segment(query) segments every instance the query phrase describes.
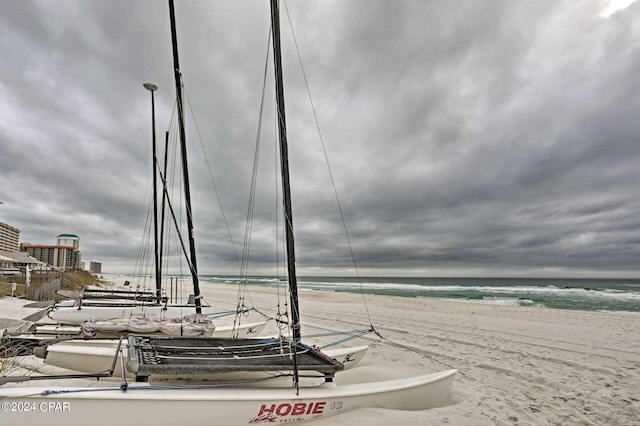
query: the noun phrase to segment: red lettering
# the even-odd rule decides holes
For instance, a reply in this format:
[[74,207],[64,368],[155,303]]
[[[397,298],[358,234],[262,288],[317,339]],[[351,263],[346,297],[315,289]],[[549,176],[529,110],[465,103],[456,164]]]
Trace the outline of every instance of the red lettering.
[[301,415],[305,413],[306,405],[308,404],[302,403],[297,403],[295,404],[294,405],[291,414],[291,415],[295,416],[297,415]]
[[260,416],[266,413],[272,414],[274,411],[276,407],[275,404],[272,404],[269,409],[265,404],[263,404],[258,414],[258,416]]
[[325,406],[326,404],[326,402],[320,402],[316,403],[313,409],[312,414],[322,414]]
[[[301,402],[293,404],[283,403],[276,406],[275,404],[262,404],[258,414],[249,423],[262,422],[269,418],[275,419],[274,415],[281,417],[290,416],[315,415],[323,414],[327,401],[321,401],[323,402],[309,403],[305,403]],[[279,421],[289,421],[283,419]]]
[[276,414],[280,416],[285,416],[290,414],[292,407],[290,404],[286,403],[279,405],[276,410]]

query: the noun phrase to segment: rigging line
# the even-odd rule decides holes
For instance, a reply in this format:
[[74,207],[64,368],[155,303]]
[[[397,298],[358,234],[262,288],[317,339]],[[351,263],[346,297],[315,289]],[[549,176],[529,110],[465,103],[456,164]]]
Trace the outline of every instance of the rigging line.
[[[287,302],[288,298],[286,292],[287,285],[285,286],[284,295],[281,294],[281,277],[285,276],[284,263],[280,261],[281,245],[284,246],[285,237],[284,229],[281,236],[279,226],[281,216],[279,210],[279,205],[278,200],[280,196],[279,191],[281,187],[278,180],[279,176],[278,170],[280,169],[279,160],[277,136],[277,115],[274,115],[274,139],[273,143],[274,151],[274,207],[275,241],[275,253],[276,275],[277,301],[277,314],[281,315],[280,311],[281,307],[280,303],[283,297],[285,308],[282,314],[286,315],[288,321]],[[274,98],[274,110],[277,111],[277,102]],[[282,247],[282,253],[286,253],[284,247]]]
[[[174,109],[174,114],[173,125],[170,130],[171,134],[172,148],[171,167],[168,171],[171,175],[169,181],[173,183],[170,188],[171,196],[166,198],[166,202],[173,199],[176,192],[176,185],[178,188],[178,194],[181,195],[182,193],[179,189],[181,186],[181,176],[178,163],[179,150],[177,146],[178,137],[177,118],[177,113]],[[166,232],[167,238],[167,251],[164,253],[177,253],[178,267],[178,273],[182,276],[182,254],[180,254],[179,238],[181,234],[179,232],[175,232],[172,226],[172,215],[166,215],[165,224],[165,228],[170,232]],[[170,268],[169,261],[170,257],[162,264],[166,269],[165,276],[167,276]],[[177,290],[173,294],[175,301],[182,300],[182,297],[179,297]],[[171,292],[173,292],[173,283],[170,279]],[[179,209],[181,216],[182,214],[182,209]],[[174,267],[173,263],[170,267]],[[177,277],[176,279],[176,287],[177,285]],[[180,202],[183,202],[180,197]],[[179,221],[182,222],[182,217]]]
[[[280,285],[284,280],[280,277],[288,277],[287,273],[286,258],[286,227],[284,218],[285,212],[284,200],[280,204],[279,199],[285,197],[279,192],[282,188],[282,177],[279,171],[281,169],[278,137],[280,116],[277,99],[274,96],[274,131],[273,135],[274,161],[274,212],[275,234],[275,255],[276,273],[277,305],[277,316],[280,318],[286,318],[286,322],[280,319],[279,322],[279,330],[287,329],[289,338],[291,339],[291,333],[289,311],[290,289],[289,285]],[[282,311],[281,300],[283,300],[284,310]],[[283,226],[280,228],[281,221]],[[276,71],[274,68],[274,75]],[[282,259],[281,254],[284,256]]]
[[349,336],[361,337],[374,332],[374,329],[361,329],[363,330],[340,331],[321,333],[305,334],[305,338],[329,337],[338,336],[344,335]]
[[[149,243],[150,234],[151,232],[150,227],[151,219],[152,189],[150,192],[148,204],[147,213],[145,220],[145,225],[143,229],[141,241],[138,251],[136,262],[134,266],[133,277],[138,278],[142,277],[142,282],[143,290],[146,289],[146,278],[148,275]],[[138,282],[138,287],[141,285]]]
[[260,144],[262,129],[262,121],[264,114],[264,104],[266,89],[266,83],[268,71],[268,64],[271,35],[269,34],[267,46],[267,51],[263,76],[263,84],[259,114],[253,165],[251,182],[244,237],[242,263],[242,271],[243,277],[248,271],[248,267],[253,220],[255,205],[255,196],[257,180],[257,174],[259,162]]
[[[181,227],[183,227],[183,214],[185,210],[183,207],[184,195],[181,190],[183,175],[180,171],[182,167],[178,160],[179,148],[175,146],[179,144],[179,127],[178,100],[176,99],[174,106],[170,127],[172,144],[174,148],[173,150],[171,176],[172,174],[171,196],[167,195],[167,204],[170,208],[172,215],[166,219],[168,224],[173,220],[175,232],[176,246],[178,246],[177,242],[179,242],[183,255],[178,256],[178,276],[184,275],[183,268],[183,262],[186,262],[189,269],[189,273],[193,276],[193,269],[190,260],[190,256],[187,255],[186,248],[182,236]],[[179,214],[179,219],[177,219],[172,208],[171,202],[174,198],[174,193],[177,189],[178,199],[180,205],[178,210]],[[179,295],[178,292],[178,281],[176,276],[176,292],[175,297],[180,300],[184,300],[183,289],[183,285],[179,285]],[[166,177],[162,180],[165,193],[169,190],[166,185],[167,179]]]
[[[240,305],[244,303],[244,298],[247,294],[250,300],[250,296],[247,290],[248,264],[249,266],[251,237],[252,233],[254,212],[255,212],[255,197],[257,182],[257,175],[259,164],[260,144],[262,132],[262,123],[264,115],[264,107],[267,82],[269,55],[269,51],[271,43],[271,32],[269,32],[263,77],[263,83],[257,130],[250,190],[245,227],[241,268],[240,283],[238,290],[238,295],[237,310],[239,313]],[[234,329],[237,321],[239,328],[240,317],[238,313],[234,322]]]
[[[143,234],[141,240],[137,261],[140,261],[136,265],[139,269],[140,273],[143,273],[142,268],[146,263],[148,246],[147,237],[149,233],[149,224],[151,220],[151,212],[152,196],[152,192],[150,192],[149,197],[147,210],[147,214],[145,218],[145,223],[143,229]],[[137,267],[135,271],[138,271]]]
[[[168,127],[166,132],[165,157],[166,163],[163,168],[158,167],[158,170],[165,169],[159,173],[164,173],[165,179],[160,181],[165,205],[169,199],[173,199],[175,177],[176,171],[177,152],[175,148],[175,142],[177,139],[176,130],[177,126],[176,121],[176,105],[175,102]],[[171,251],[170,241],[171,242],[172,231],[170,226],[171,218],[165,214],[162,228],[167,231],[164,233],[162,245],[162,254],[165,260],[162,264],[163,270],[166,272],[170,258],[169,254]]]
[[[183,174],[181,173],[182,165],[180,159],[180,135],[178,105],[177,98],[174,105],[174,113],[172,123],[173,157],[171,199],[174,199],[174,194],[176,194],[180,205],[179,212],[180,217],[179,220],[181,229],[184,228],[184,217],[183,219],[184,210],[182,207],[184,200],[184,194],[182,190],[183,184]],[[178,276],[185,275],[183,268],[185,259],[189,259],[187,255],[177,255],[178,265]],[[178,292],[178,279],[176,276],[176,283],[175,296],[176,300],[183,301],[183,285],[181,284]],[[176,248],[179,248],[179,240],[182,234],[176,231],[174,238]],[[168,224],[171,224],[171,217],[168,217]]]
[[254,307],[253,307],[250,309],[261,315],[266,319],[269,321],[271,320],[275,320],[276,318],[269,315],[268,315],[260,310]]
[[370,330],[366,330],[366,331],[351,335],[344,338],[324,345],[319,347],[320,350],[339,345],[346,342],[356,339],[362,338],[368,334],[372,333],[374,331]]
[[[392,346],[406,350],[428,359],[434,362],[449,368],[453,369],[457,369],[457,368],[439,360],[433,357],[426,353],[425,354],[426,350],[423,350],[416,347],[401,344],[391,340],[381,335],[377,330],[372,330],[380,339],[382,341],[391,345]],[[465,375],[465,373],[459,370],[458,371],[460,374]]]
[[184,91],[187,102],[198,138],[209,173],[214,190],[227,232],[230,240],[236,261],[240,267],[240,261],[235,246],[230,229],[223,207],[222,203],[216,183],[213,175],[211,166],[207,156],[204,148],[204,144],[202,138],[199,128],[195,119],[195,115],[192,107],[186,86],[183,85]]
[[264,104],[266,89],[266,83],[268,71],[268,64],[270,41],[270,34],[267,46],[267,53],[263,79],[263,84],[260,107],[255,148],[251,182],[245,229],[242,264],[243,268],[243,273],[247,271],[249,258],[251,237],[255,204],[255,196],[257,180],[257,176],[262,128],[262,123],[264,108]]
[[139,247],[133,271],[133,277],[137,277],[137,274],[143,262],[143,259],[147,259],[144,257],[145,249],[145,245],[147,230],[146,226],[148,222],[149,209],[147,209],[147,218],[145,218],[145,225],[143,229]]
[[[164,172],[159,170],[162,170],[158,161],[158,166],[159,174],[164,174],[160,182],[162,189],[163,202],[165,206],[175,199],[174,194],[176,189],[176,185],[180,188],[181,175],[177,169],[178,155],[179,148],[175,148],[179,137],[179,133],[177,103],[177,99],[174,103],[172,113],[166,133],[167,137],[165,147],[165,157]],[[179,230],[181,221],[176,220],[175,215],[165,215],[162,227],[164,230],[163,234],[162,249],[162,274],[165,279],[163,292],[168,295],[170,303],[178,300],[177,294],[173,294],[173,279],[170,275],[172,258],[172,254],[176,248],[180,251],[177,241],[181,234]],[[178,259],[182,259],[182,255],[178,255]],[[183,210],[180,208],[180,216]],[[174,238],[174,232],[178,236]],[[166,285],[170,287],[167,291]],[[171,226],[172,222],[176,225]]]
[[364,304],[365,310],[371,326],[372,324],[371,317],[366,300],[357,264],[351,242],[336,186],[322,134],[316,112],[315,106],[313,102],[306,74],[295,34],[293,27],[286,0],[284,0],[285,8],[294,43],[298,57],[304,81],[319,137],[332,186],[337,205],[342,222],[351,258],[353,264],[356,277],[360,286],[361,294]]
[[[193,267],[187,253],[182,236],[178,227],[178,222],[176,218],[172,203],[169,199],[167,199],[167,204],[169,208],[175,227],[182,249],[184,254],[187,259],[188,266],[191,272],[195,272],[194,271]],[[160,171],[159,175],[163,183],[164,187],[163,191],[166,193],[167,192],[166,185],[166,181],[164,176]],[[167,196],[168,197],[168,193]]]
[[169,277],[170,294],[171,302],[173,302],[173,284],[172,279],[169,275],[171,257],[170,253],[174,250],[172,242],[173,233],[170,226],[171,220],[170,216],[164,214],[165,207],[168,200],[173,197],[173,185],[171,188],[171,197],[167,195],[169,191],[166,184],[167,180],[173,182],[175,177],[176,171],[177,151],[175,148],[175,141],[177,140],[176,131],[177,128],[176,121],[177,114],[176,109],[177,106],[174,102],[174,106],[168,128],[166,133],[167,137],[165,147],[166,148],[164,170],[166,180],[161,182],[163,190],[163,218],[162,226],[163,232],[163,240],[161,244],[163,263],[162,261],[163,275],[165,278],[165,288],[166,286],[166,278]]
[[[290,285],[281,285],[282,282],[281,277],[288,277],[286,268],[286,229],[284,223],[280,229],[281,218],[283,218],[285,208],[283,203],[278,202],[278,198],[285,198],[279,192],[282,187],[281,181],[282,177],[278,172],[281,168],[280,164],[281,160],[279,153],[278,132],[278,114],[274,114],[274,184],[275,192],[274,196],[275,216],[276,274],[277,301],[277,315],[279,319],[278,328],[282,336],[282,330],[286,330],[288,339],[292,340],[291,318],[289,313]],[[277,99],[274,99],[274,110],[278,111]],[[283,300],[284,309],[281,312],[281,300]],[[282,212],[278,209],[282,208]]]
[[[275,234],[275,262],[276,268],[275,273],[277,296],[277,310],[276,317],[279,318],[287,317],[287,325],[283,326],[282,320],[277,320],[279,331],[288,327],[289,323],[287,286],[285,286],[284,295],[281,294],[281,277],[286,275],[284,262],[281,263],[280,257],[280,253],[286,253],[286,249],[280,247],[285,245],[285,227],[282,228],[282,235],[279,227],[281,215],[279,209],[280,188],[279,179],[281,177],[278,171],[280,168],[279,163],[280,157],[279,153],[278,132],[278,125],[280,117],[277,99],[274,99],[274,109],[276,113],[274,116],[274,186],[275,190],[274,194]],[[268,71],[268,66],[272,36],[272,28],[270,24],[269,30],[266,61],[266,71]],[[284,299],[284,312],[281,312],[281,300]],[[266,84],[266,79],[262,86],[265,91]]]

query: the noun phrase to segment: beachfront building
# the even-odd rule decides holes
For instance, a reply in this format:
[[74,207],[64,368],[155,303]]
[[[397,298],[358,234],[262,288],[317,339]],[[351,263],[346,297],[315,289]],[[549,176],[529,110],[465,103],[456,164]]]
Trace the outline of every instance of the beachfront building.
[[77,247],[60,245],[37,245],[26,243],[22,243],[20,246],[21,251],[26,252],[31,256],[59,270],[65,271],[80,270],[81,254]]
[[77,235],[73,234],[61,234],[57,236],[57,240],[56,245],[59,246],[69,246],[79,250],[79,238]]
[[[6,276],[21,275],[20,269],[16,267],[15,261],[12,257],[3,255],[0,251],[0,277]],[[6,253],[12,253],[11,251]]]
[[48,269],[46,264],[31,256],[25,252],[10,251],[0,250],[0,274],[5,275],[19,275],[28,267],[31,271],[38,270],[44,270]]
[[4,223],[0,223],[0,251],[19,252],[19,237],[20,231],[16,228]]

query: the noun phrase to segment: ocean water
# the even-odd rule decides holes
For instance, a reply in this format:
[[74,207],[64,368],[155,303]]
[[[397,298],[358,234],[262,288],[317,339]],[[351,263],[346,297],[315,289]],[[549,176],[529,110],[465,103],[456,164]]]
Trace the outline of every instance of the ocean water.
[[[630,279],[571,279],[527,278],[376,278],[369,277],[358,279],[339,277],[299,277],[298,282],[300,291],[323,291],[357,293],[419,298],[437,298],[487,304],[540,307],[593,311],[608,311],[640,314],[640,280]],[[250,277],[248,283],[252,285],[275,287],[283,282],[274,277]],[[201,282],[213,284],[217,282],[231,284],[240,282],[237,278],[220,276],[203,276]]]

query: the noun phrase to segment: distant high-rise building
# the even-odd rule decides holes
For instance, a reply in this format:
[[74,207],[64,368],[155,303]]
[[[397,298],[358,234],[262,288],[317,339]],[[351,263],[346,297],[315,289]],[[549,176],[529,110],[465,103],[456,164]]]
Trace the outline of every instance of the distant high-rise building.
[[12,252],[19,252],[19,238],[20,230],[9,225],[4,223],[0,223],[0,250]]
[[89,272],[94,273],[101,273],[101,266],[102,266],[101,262],[90,261],[90,267]]

